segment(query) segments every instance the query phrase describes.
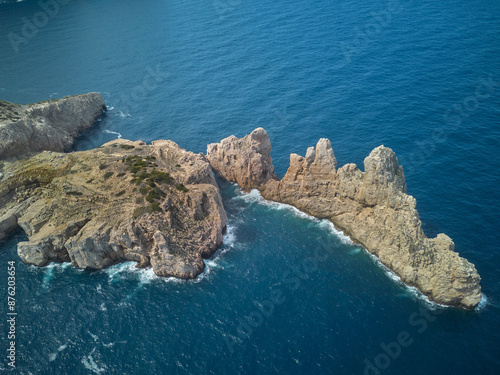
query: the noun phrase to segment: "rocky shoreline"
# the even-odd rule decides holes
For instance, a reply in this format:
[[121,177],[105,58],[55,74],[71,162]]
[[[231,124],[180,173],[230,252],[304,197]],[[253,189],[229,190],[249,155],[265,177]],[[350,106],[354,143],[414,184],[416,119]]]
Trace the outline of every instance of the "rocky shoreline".
[[152,267],[157,276],[174,277],[186,279],[194,278],[204,270],[203,258],[210,257],[222,244],[222,237],[227,221],[220,194],[209,164],[203,155],[187,152],[171,141],[155,141],[151,146],[139,141],[115,140],[93,150],[69,153],[42,152],[31,158],[14,163],[10,168],[9,173],[0,184],[0,239],[19,226],[29,237],[29,241],[18,243],[18,254],[25,263],[44,266],[51,262],[71,262],[73,266],[85,269],[101,269],[125,261],[136,261],[139,267]]
[[98,93],[84,94],[66,97],[62,99],[52,99],[38,103],[20,105],[0,100],[0,159],[30,155],[42,151],[52,151],[61,152],[68,151],[73,144],[75,138],[80,134],[91,128],[96,121],[106,109],[103,97]]
[[407,194],[404,173],[393,151],[383,146],[375,148],[365,160],[363,173],[354,163],[338,167],[329,139],[321,139],[315,147],[310,147],[304,157],[292,153],[288,171],[280,181],[276,176],[270,155],[271,143],[266,131],[260,127],[242,139],[232,136],[207,146],[207,156],[186,151],[173,142],[161,140],[148,145],[141,141],[115,140],[94,150],[66,153],[79,133],[89,129],[106,109],[101,94],[92,93],[23,106],[0,101],[0,240],[20,226],[28,236],[30,241],[18,243],[18,254],[24,262],[41,266],[54,262],[71,262],[74,266],[86,269],[101,269],[123,261],[136,261],[138,267],[151,267],[157,275],[189,279],[198,276],[204,269],[203,258],[209,257],[221,246],[227,220],[220,193],[213,172],[229,181],[238,183],[245,192],[257,188],[265,199],[291,205],[315,217],[327,219],[374,255],[406,283],[414,286],[436,303],[471,309],[477,306],[481,298],[480,278],[474,266],[455,252],[453,241],[444,234],[428,239],[422,230],[415,199]]
[[258,189],[265,199],[291,205],[315,217],[329,220],[338,228],[342,230],[354,241],[360,244],[373,254],[387,267],[398,275],[408,285],[415,286],[432,301],[473,310],[481,300],[480,278],[473,264],[458,255],[451,239],[443,233],[434,238],[427,238],[421,228],[421,222],[416,208],[416,200],[406,193],[406,184],[403,170],[392,150],[383,146],[375,148],[364,161],[364,173],[354,164],[349,164],[337,169],[337,163],[329,139],[320,139],[316,146],[308,148],[305,157],[291,153],[289,170],[281,180],[276,177],[270,154],[271,144],[265,129],[258,128],[244,138],[228,137],[219,143],[207,145],[207,158],[218,175],[230,181],[238,183],[243,190]]

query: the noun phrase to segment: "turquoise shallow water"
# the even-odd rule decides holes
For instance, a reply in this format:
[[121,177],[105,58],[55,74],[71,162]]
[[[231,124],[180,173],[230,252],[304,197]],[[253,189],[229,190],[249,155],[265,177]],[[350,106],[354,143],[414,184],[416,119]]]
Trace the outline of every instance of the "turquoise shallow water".
[[[267,203],[254,193],[244,196],[235,186],[221,182],[230,225],[223,248],[207,264],[207,271],[196,281],[163,280],[128,263],[105,271],[85,272],[63,264],[41,269],[22,264],[15,253],[16,243],[26,238],[21,232],[0,244],[0,315],[3,353],[7,327],[7,261],[17,261],[17,372],[51,374],[134,374],[144,372],[171,374],[359,374],[365,373],[398,374],[495,374],[500,363],[498,215],[499,209],[500,3],[492,1],[351,1],[225,1],[123,1],[69,0],[48,15],[36,0],[0,4],[0,98],[15,102],[26,103],[90,91],[101,91],[110,110],[92,131],[80,138],[75,149],[93,148],[116,137],[145,140],[170,139],[195,152],[204,152],[207,144],[233,134],[241,137],[260,125],[267,129],[273,145],[272,156],[279,176],[286,172],[290,152],[302,154],[321,137],[330,137],[339,165],[354,161],[359,166],[374,147],[383,144],[394,149],[405,170],[409,193],[416,197],[425,232],[430,236],[443,232],[453,237],[458,252],[477,266],[487,300],[477,312],[437,308],[399,282],[360,248],[351,244],[325,222],[315,221],[287,207]],[[391,343],[398,340],[406,345],[398,352]],[[23,30],[28,22],[38,22],[34,30]],[[7,370],[6,357],[1,357],[0,368]]]

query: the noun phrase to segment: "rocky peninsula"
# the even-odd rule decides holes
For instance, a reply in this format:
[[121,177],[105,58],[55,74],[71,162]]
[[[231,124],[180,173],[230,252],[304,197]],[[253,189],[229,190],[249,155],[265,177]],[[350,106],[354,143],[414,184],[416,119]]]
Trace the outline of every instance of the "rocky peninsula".
[[136,261],[139,267],[152,267],[156,275],[183,278],[195,278],[206,267],[202,259],[210,256],[220,247],[227,220],[219,190],[209,163],[203,155],[185,151],[172,141],[154,141],[151,146],[140,141],[116,140],[90,151],[66,153],[60,152],[69,149],[80,132],[89,129],[105,108],[101,95],[93,93],[24,106],[1,102],[8,111],[2,112],[4,119],[0,125],[0,154],[2,158],[0,181],[0,240],[20,226],[28,236],[30,241],[18,243],[18,254],[24,262],[40,266],[53,262],[71,262],[74,266],[86,269],[101,269],[123,261]]
[[0,159],[23,156],[46,150],[59,152],[68,151],[73,144],[75,138],[81,133],[91,128],[95,122],[106,108],[103,98],[98,92],[71,96],[59,100],[55,99],[26,105],[20,105],[0,100]]
[[422,230],[415,199],[407,194],[404,173],[393,151],[383,146],[375,148],[364,161],[364,172],[352,163],[339,168],[329,140],[323,138],[303,156],[291,154],[289,170],[281,180],[275,175],[271,157],[271,143],[265,129],[259,128],[243,138],[231,136],[218,143],[208,145],[207,156],[186,151],[172,141],[160,140],[148,145],[141,141],[115,140],[93,150],[67,153],[78,134],[91,127],[106,109],[101,94],[92,93],[22,106],[0,100],[0,240],[20,226],[30,239],[18,244],[18,254],[24,262],[40,266],[53,262],[71,262],[74,266],[86,269],[101,269],[123,261],[136,261],[138,267],[152,267],[156,275],[188,279],[197,277],[205,267],[203,259],[211,256],[222,244],[227,218],[213,172],[230,181],[238,183],[245,192],[257,188],[265,199],[292,205],[314,216],[327,219],[374,255],[406,283],[415,286],[434,302],[470,309],[478,305],[481,298],[480,278],[474,266],[455,252],[453,241],[444,234],[428,239]]
[[226,218],[218,188],[210,167],[204,156],[185,151],[172,141],[155,141],[151,146],[139,141],[116,140],[94,150],[69,153],[42,152],[31,158],[14,163],[0,185],[0,238],[19,225],[29,237],[29,241],[18,243],[18,254],[24,262],[40,266],[53,262],[71,262],[74,266],[86,269],[101,269],[123,261],[136,261],[139,267],[152,266],[156,275],[183,278],[195,278],[204,268],[203,258],[211,256],[221,245]]
[[316,146],[308,148],[304,157],[291,153],[289,170],[281,180],[276,177],[270,154],[271,144],[265,129],[259,128],[243,138],[231,136],[218,143],[208,145],[207,156],[215,172],[227,180],[238,183],[243,190],[258,189],[265,199],[288,204],[316,217],[327,219],[378,258],[386,266],[398,275],[408,285],[415,286],[431,300],[441,304],[471,309],[477,306],[481,298],[480,278],[474,266],[456,252],[453,241],[446,234],[440,234],[435,238],[429,238],[424,234],[416,207],[416,200],[407,193],[403,169],[391,148],[379,146],[364,160],[364,173],[354,164],[347,164],[339,168],[329,139],[320,139]]

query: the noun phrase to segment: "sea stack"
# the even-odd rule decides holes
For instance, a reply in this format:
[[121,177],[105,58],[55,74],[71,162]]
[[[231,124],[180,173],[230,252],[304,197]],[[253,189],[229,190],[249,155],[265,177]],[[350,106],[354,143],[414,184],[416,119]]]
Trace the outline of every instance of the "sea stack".
[[[270,152],[270,141],[264,129],[258,128],[242,139],[231,136],[216,144],[207,145],[207,157],[217,174],[230,181],[240,183],[243,190],[257,188],[265,199],[292,205],[313,216],[327,219],[374,255],[386,266],[398,275],[408,285],[415,286],[433,302],[472,310],[479,304],[481,297],[480,277],[473,264],[458,255],[453,242],[446,234],[440,234],[435,238],[429,238],[424,234],[416,207],[416,200],[406,193],[406,184],[403,169],[391,148],[380,146],[373,150],[364,162],[364,173],[354,164],[346,164],[339,169],[329,139],[320,139],[315,147],[310,147],[304,157],[292,153],[290,157],[290,165],[285,176],[280,181],[274,174]],[[251,161],[242,161],[241,157]]]

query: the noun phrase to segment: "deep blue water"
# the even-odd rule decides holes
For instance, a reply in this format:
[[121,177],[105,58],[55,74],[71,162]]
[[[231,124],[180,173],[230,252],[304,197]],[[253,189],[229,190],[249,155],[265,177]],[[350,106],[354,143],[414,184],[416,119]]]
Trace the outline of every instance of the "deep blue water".
[[[476,312],[437,308],[400,283],[364,252],[323,222],[313,220],[285,206],[266,203],[254,194],[244,195],[233,185],[221,183],[229,216],[229,231],[222,249],[207,264],[207,271],[195,281],[163,280],[128,263],[105,271],[85,272],[66,265],[52,265],[44,269],[24,265],[16,255],[16,244],[27,238],[21,232],[0,244],[0,369],[7,370],[7,261],[17,261],[17,374],[61,374],[350,374],[377,373],[367,363],[378,365],[380,374],[496,374],[500,365],[499,201],[500,97],[500,2],[492,0],[350,1],[324,0],[270,1],[212,0],[170,1],[66,0],[46,14],[36,0],[0,4],[0,98],[20,104],[91,91],[101,91],[110,110],[103,120],[77,142],[76,149],[93,148],[119,135],[134,140],[172,139],[188,150],[204,153],[207,144],[233,134],[241,137],[260,125],[267,129],[273,145],[272,155],[279,175],[286,173],[290,152],[302,154],[321,137],[330,138],[340,166],[351,161],[359,165],[374,147],[383,144],[394,149],[405,170],[409,193],[416,197],[425,232],[431,237],[442,231],[454,239],[457,251],[477,266],[486,300]],[[399,339],[406,345],[399,352],[392,343]],[[393,359],[384,354],[383,345],[393,350]]]

